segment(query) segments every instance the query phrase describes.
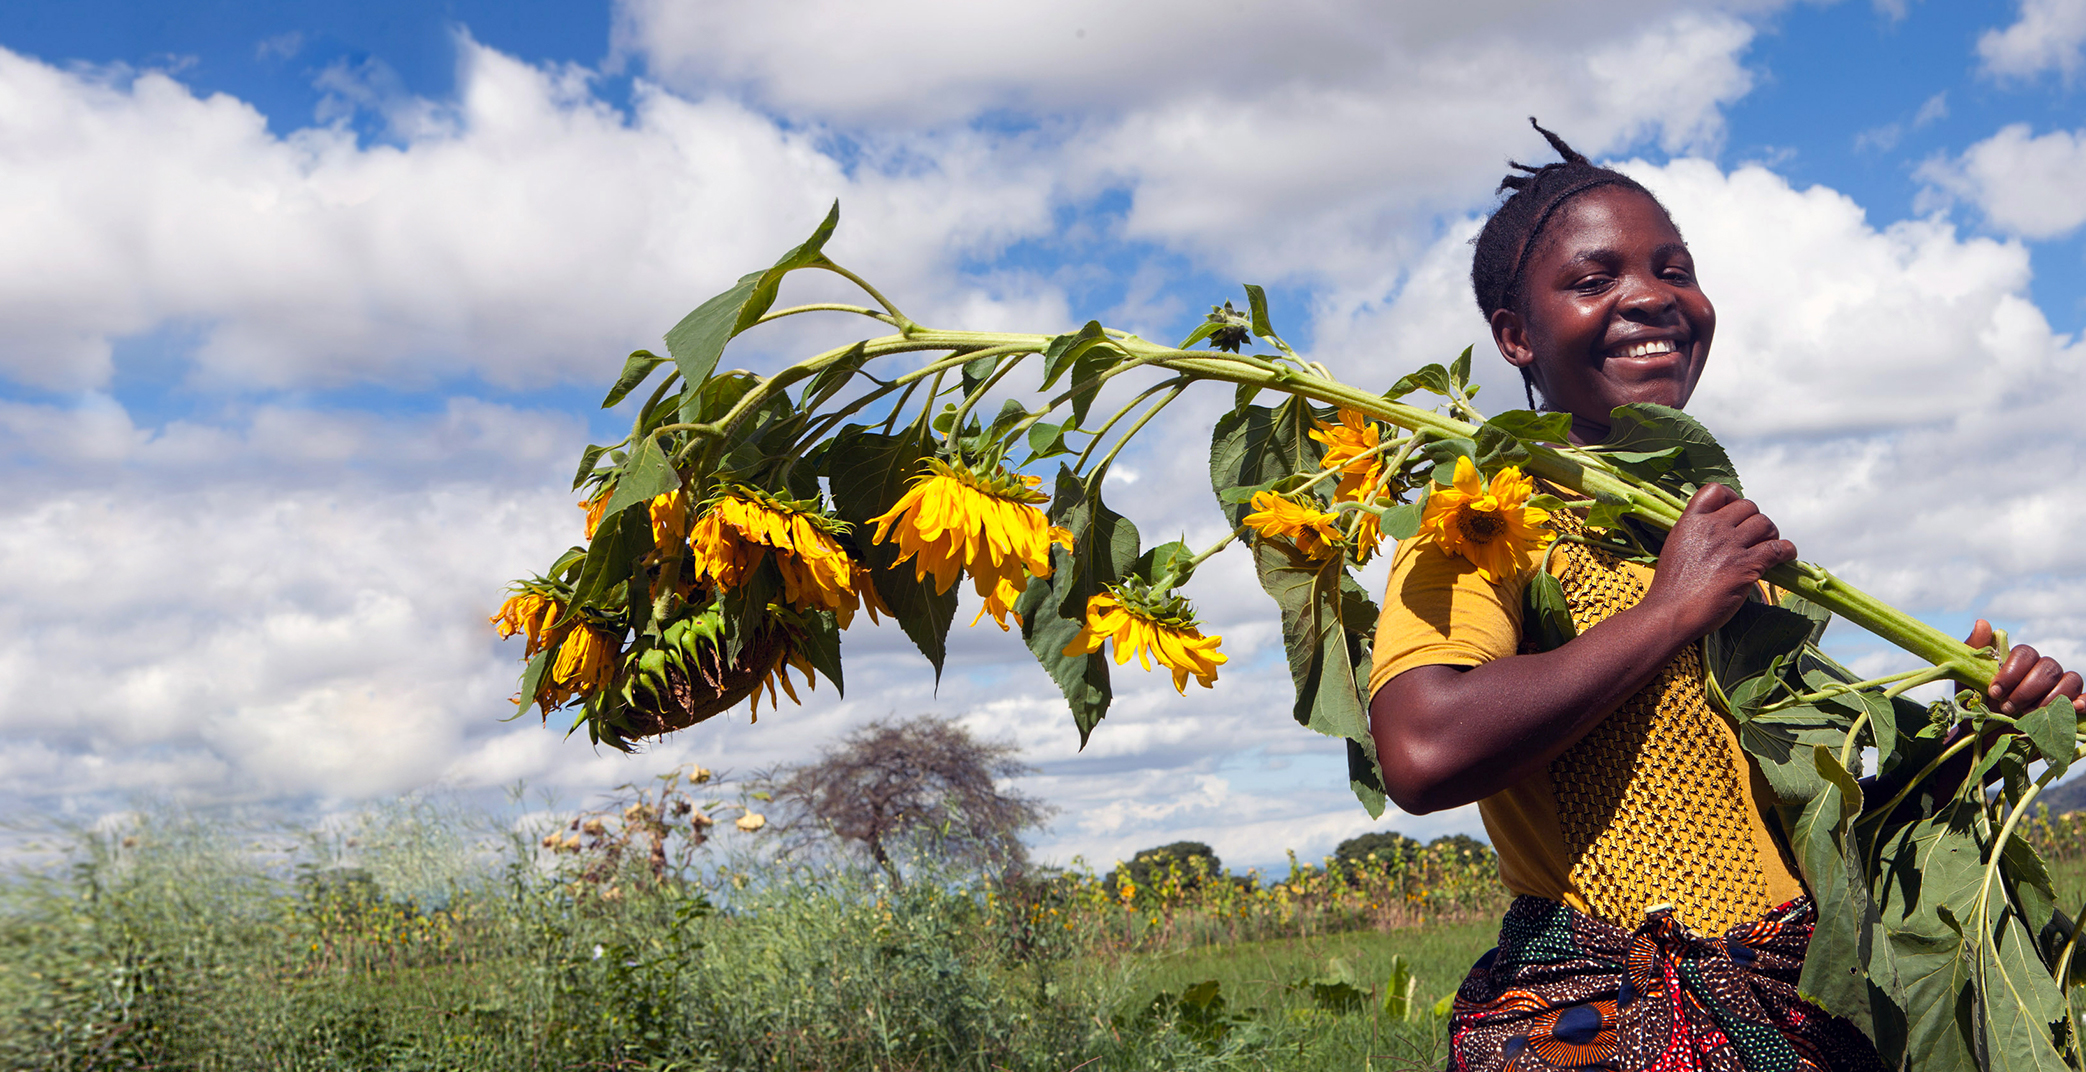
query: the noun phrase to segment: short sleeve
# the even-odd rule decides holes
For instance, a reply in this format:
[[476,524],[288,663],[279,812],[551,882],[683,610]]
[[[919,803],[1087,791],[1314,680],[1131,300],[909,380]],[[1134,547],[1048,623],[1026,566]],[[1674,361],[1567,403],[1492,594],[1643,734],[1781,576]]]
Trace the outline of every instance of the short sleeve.
[[1475,565],[1461,556],[1448,553],[1430,541],[1411,539],[1398,545],[1375,634],[1370,687],[1371,694],[1404,671],[1423,665],[1475,666],[1519,651],[1522,619],[1522,581],[1494,585],[1479,574]]

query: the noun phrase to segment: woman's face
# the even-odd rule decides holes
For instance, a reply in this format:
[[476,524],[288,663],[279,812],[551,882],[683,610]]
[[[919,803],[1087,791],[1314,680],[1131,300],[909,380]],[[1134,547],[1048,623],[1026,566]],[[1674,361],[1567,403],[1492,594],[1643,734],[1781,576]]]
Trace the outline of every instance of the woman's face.
[[1551,407],[1573,414],[1573,442],[1596,443],[1607,437],[1612,409],[1625,404],[1650,402],[1680,408],[1689,400],[1706,362],[1715,326],[1714,308],[1697,284],[1691,255],[1665,212],[1647,196],[1624,187],[1606,185],[1575,196],[1552,216],[1523,270],[1521,310],[1502,309],[1491,318],[1495,340],[1508,362],[1532,371],[1536,385]]

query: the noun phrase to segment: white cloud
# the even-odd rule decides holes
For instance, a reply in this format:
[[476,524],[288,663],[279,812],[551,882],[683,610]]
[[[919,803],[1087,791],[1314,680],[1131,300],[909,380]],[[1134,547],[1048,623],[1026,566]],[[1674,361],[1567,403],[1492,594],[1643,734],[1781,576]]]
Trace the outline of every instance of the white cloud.
[[1630,0],[1591,20],[1557,5],[1511,0],[1459,5],[1382,5],[1347,0],[1305,9],[1267,5],[1139,4],[980,5],[928,0],[871,7],[830,0],[785,7],[631,0],[623,5],[619,41],[669,83],[691,92],[731,86],[779,112],[874,129],[952,127],[1003,111],[1034,123],[1055,168],[1077,193],[1118,187],[1131,197],[1122,233],[1188,251],[1220,269],[1323,283],[1386,270],[1423,242],[1436,214],[1480,202],[1504,170],[1504,154],[1547,159],[1551,151],[1523,125],[1532,113],[1592,154],[1654,141],[1671,150],[1713,146],[1722,135],[1721,107],[1748,91],[1752,78],[1740,60],[1754,33],[1735,13],[1777,8],[1778,3],[1691,4]]
[[1975,205],[1996,229],[2034,239],[2057,238],[2086,223],[2086,183],[2081,183],[2082,168],[2086,168],[2086,131],[2054,131],[2037,137],[2026,123],[2011,124],[1953,158],[1938,157],[1923,163],[1916,174],[1931,187],[1924,198],[1932,204],[1958,197]]
[[2086,47],[2086,3],[2081,0],[2020,0],[2018,20],[2003,29],[1990,30],[1981,35],[1976,48],[1985,74],[2003,78],[2027,78],[2052,70],[2060,72],[2068,83],[2079,71],[2082,61],[2082,47]]
[[[472,372],[500,385],[595,377],[633,346],[649,344],[694,303],[800,240],[836,195],[845,201],[849,224],[835,252],[873,250],[861,268],[901,283],[1047,227],[1049,177],[1022,166],[1019,140],[952,134],[865,142],[851,172],[820,147],[826,132],[815,126],[786,130],[724,98],[686,99],[640,84],[628,118],[594,98],[584,69],[530,67],[460,36],[459,98],[451,105],[397,97],[348,70],[328,73],[329,85],[386,112],[399,143],[361,147],[346,125],[311,127],[277,138],[254,108],[222,94],[200,99],[166,73],[62,70],[0,49],[0,182],[12,192],[0,209],[11,251],[0,277],[0,374],[59,390],[97,387],[109,381],[112,342],[178,323],[202,326],[193,377],[220,389],[381,382],[406,388]],[[953,306],[981,299],[978,291],[941,286]]]

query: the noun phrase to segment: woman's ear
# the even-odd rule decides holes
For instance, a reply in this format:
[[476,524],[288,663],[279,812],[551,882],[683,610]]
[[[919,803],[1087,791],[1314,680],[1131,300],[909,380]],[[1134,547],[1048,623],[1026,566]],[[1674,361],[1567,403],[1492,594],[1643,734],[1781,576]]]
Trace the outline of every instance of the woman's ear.
[[1536,355],[1529,341],[1525,318],[1519,313],[1509,308],[1502,308],[1493,312],[1490,319],[1490,327],[1498,350],[1511,365],[1524,370],[1529,369],[1534,363]]

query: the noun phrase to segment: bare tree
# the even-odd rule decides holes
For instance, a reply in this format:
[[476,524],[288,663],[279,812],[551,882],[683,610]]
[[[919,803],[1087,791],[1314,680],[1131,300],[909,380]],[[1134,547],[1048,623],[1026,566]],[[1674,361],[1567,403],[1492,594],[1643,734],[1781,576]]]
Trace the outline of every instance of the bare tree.
[[1041,801],[1000,786],[1000,781],[1034,771],[1015,757],[1019,750],[1013,744],[980,741],[951,719],[924,715],[901,721],[878,721],[858,729],[812,762],[780,768],[766,778],[785,835],[799,844],[829,836],[860,848],[898,884],[903,880],[893,855],[907,845],[955,863],[1000,870],[1021,864],[1026,854],[1019,835],[1042,824],[1054,809]]

